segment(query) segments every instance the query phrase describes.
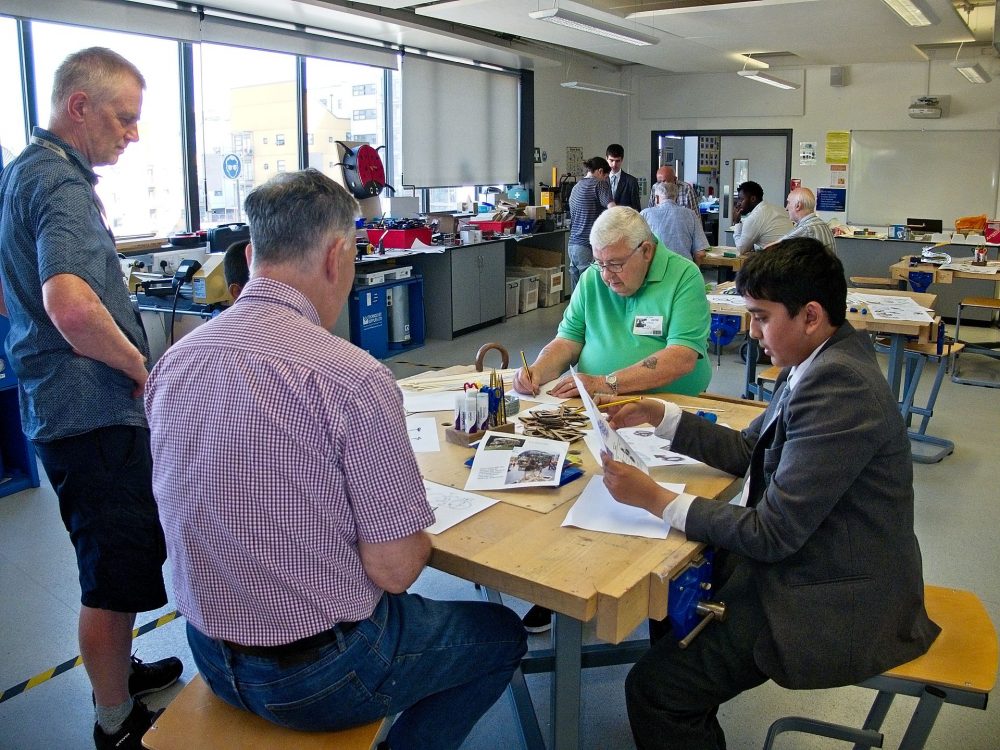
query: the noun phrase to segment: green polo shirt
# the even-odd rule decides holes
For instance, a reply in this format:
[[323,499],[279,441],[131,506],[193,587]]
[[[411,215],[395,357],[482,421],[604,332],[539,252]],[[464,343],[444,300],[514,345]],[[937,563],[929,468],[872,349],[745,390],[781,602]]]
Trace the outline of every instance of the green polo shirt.
[[[692,349],[700,356],[692,372],[656,390],[696,396],[706,389],[712,374],[707,355],[707,342],[710,332],[710,310],[701,273],[696,265],[659,243],[642,286],[631,296],[623,297],[612,291],[602,280],[597,268],[588,268],[581,277],[567,307],[557,333],[558,337],[584,344],[577,368],[586,374],[603,375],[631,366],[669,345],[681,345]],[[636,334],[635,320],[644,316],[647,330],[660,326],[661,332],[655,335]]]

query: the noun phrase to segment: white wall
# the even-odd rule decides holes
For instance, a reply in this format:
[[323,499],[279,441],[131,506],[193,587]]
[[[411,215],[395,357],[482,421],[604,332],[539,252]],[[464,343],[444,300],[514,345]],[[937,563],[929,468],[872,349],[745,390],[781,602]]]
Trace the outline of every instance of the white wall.
[[[604,157],[607,145],[616,142],[621,143],[626,147],[625,171],[639,175],[646,174],[647,148],[640,148],[636,151],[629,147],[625,124],[628,116],[628,100],[632,98],[563,88],[559,83],[571,79],[620,88],[622,82],[620,74],[583,68],[579,73],[574,72],[568,76],[562,67],[536,69],[534,78],[535,94],[535,146],[547,152],[548,158],[542,165],[535,165],[535,178],[533,187],[537,192],[538,182],[550,183],[552,166],[558,166],[560,176],[566,172],[566,146],[577,146],[583,149],[585,159],[598,155]],[[642,171],[632,170],[633,162],[636,168],[642,167]]]
[[[628,172],[649,174],[648,154],[651,131],[663,129],[737,129],[792,128],[792,177],[801,179],[803,186],[814,188],[829,185],[829,169],[825,162],[824,142],[827,131],[846,130],[905,130],[909,129],[976,130],[1000,128],[1000,79],[984,85],[971,85],[943,60],[929,63],[861,64],[849,66],[847,87],[830,87],[828,66],[805,68],[805,108],[802,116],[777,116],[684,117],[680,114],[667,118],[641,117],[643,109],[637,96],[628,97],[626,152],[636,158]],[[929,91],[933,95],[951,95],[950,114],[939,120],[915,120],[908,117],[907,108],[913,98]],[[649,92],[653,78],[660,87],[670,84],[662,71],[634,67],[623,72],[623,86],[632,90]],[[818,142],[817,165],[799,167],[797,150],[799,141]],[[901,190],[961,190],[961,185],[936,185],[933,175],[928,175],[927,184],[899,186]],[[743,104],[755,102],[760,89],[772,90],[749,80],[743,82]],[[970,159],[985,158],[1000,159],[1000,154],[969,154]],[[738,111],[742,100],[729,101],[732,111]],[[727,80],[735,74],[718,74]],[[706,87],[705,96],[712,96],[712,91]]]

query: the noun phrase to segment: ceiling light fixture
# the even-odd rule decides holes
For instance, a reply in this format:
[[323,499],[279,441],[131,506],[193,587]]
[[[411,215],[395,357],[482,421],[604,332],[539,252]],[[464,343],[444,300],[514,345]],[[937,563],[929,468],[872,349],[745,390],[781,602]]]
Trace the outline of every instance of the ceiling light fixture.
[[794,90],[800,88],[799,84],[779,78],[759,70],[741,70],[737,72],[739,76],[755,81],[773,86],[781,89],[790,90]]
[[907,24],[914,27],[930,26],[936,24],[939,20],[926,4],[925,0],[882,0],[891,9]]
[[659,38],[638,31],[604,22],[588,16],[556,7],[552,9],[530,12],[529,16],[536,20],[541,20],[638,46],[651,46],[659,43]]
[[564,88],[575,89],[620,96],[629,96],[632,92],[622,89],[605,86],[598,84],[575,81],[567,81],[560,84]]
[[970,82],[976,84],[988,83],[992,80],[990,75],[986,71],[978,62],[964,61],[957,60],[951,63],[951,67],[958,71]]

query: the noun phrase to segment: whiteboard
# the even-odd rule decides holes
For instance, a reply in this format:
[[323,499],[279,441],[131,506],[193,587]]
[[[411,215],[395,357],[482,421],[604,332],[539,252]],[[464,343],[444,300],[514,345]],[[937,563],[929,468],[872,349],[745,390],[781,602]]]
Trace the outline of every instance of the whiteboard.
[[942,219],[944,231],[954,230],[955,217],[984,214],[993,219],[997,211],[998,181],[1000,177],[1000,130],[973,131],[920,130],[906,131],[880,130],[851,131],[851,149],[848,184],[847,219],[849,224],[883,226],[906,223],[908,217]]

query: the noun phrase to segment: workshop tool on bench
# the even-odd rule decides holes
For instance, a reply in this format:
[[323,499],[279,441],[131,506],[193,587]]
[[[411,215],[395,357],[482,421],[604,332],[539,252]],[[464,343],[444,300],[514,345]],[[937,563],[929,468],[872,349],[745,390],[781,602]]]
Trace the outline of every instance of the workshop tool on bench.
[[697,557],[691,561],[683,571],[671,579],[668,590],[668,617],[672,626],[673,635],[678,639],[679,648],[686,648],[701,631],[713,620],[724,621],[726,617],[726,603],[710,601],[713,594],[712,579],[714,551],[707,548]]

